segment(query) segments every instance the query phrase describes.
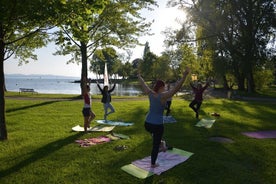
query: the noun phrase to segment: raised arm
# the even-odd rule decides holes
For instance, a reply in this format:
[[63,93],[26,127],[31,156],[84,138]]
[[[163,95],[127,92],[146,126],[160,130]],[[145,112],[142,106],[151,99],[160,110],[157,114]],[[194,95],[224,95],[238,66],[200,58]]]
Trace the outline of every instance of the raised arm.
[[115,88],[116,84],[115,82],[113,86],[108,92],[111,93]]
[[147,85],[144,80],[141,76],[142,75],[138,74],[138,79],[141,85],[144,92],[144,93],[149,94],[151,90]]
[[97,85],[100,91],[102,92],[103,90],[100,86],[97,80]]
[[203,86],[203,90],[207,89],[210,84],[209,80],[208,79],[204,87]]
[[192,89],[195,89],[195,87],[191,81],[190,84],[190,85]]
[[172,97],[182,86],[186,79],[186,78],[190,71],[190,68],[186,67],[186,69],[183,73],[183,75],[181,79],[176,83],[175,87],[168,91],[164,92],[162,98],[166,98],[165,99]]

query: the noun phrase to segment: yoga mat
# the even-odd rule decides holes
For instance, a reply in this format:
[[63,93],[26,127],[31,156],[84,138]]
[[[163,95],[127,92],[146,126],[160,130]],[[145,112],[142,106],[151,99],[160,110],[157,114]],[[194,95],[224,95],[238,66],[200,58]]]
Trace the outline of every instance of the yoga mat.
[[[116,126],[106,126],[99,125],[92,127],[86,130],[90,132],[95,131],[99,131],[108,132],[112,131],[115,127]],[[84,128],[79,125],[78,125],[74,127],[72,127],[72,129],[73,131],[82,132],[84,131]]]
[[163,123],[176,123],[177,122],[175,118],[171,116],[163,116]]
[[194,154],[194,153],[183,150],[176,148],[171,149],[173,150],[167,150],[167,152],[180,155],[183,156],[188,157],[188,158]]
[[112,140],[119,140],[121,138],[111,135],[113,134],[107,134],[109,135],[105,135]]
[[152,172],[158,175],[159,175],[163,172],[164,172],[181,163],[187,160],[189,158],[187,157],[176,154],[167,152],[159,152],[157,160],[157,162],[159,165],[159,166],[155,168],[151,168],[151,156],[146,157],[142,159],[132,162],[132,164],[136,166],[149,172]]
[[149,156],[139,160],[134,161],[130,164],[121,167],[121,169],[130,174],[138,178],[144,179],[145,178],[153,175],[154,174],[160,175],[162,173],[185,161],[191,156],[193,155],[193,153],[179,149],[175,148],[172,149],[165,152],[160,152],[158,155],[157,164],[158,162],[159,166],[155,168],[151,168],[151,157]]
[[215,121],[216,120],[210,119],[202,119],[194,126],[200,127],[211,128],[213,125]]
[[110,125],[117,126],[130,126],[134,124],[130,122],[115,121],[107,120],[106,120],[96,120],[97,123],[102,124]]
[[122,139],[129,139],[130,137],[126,135],[113,132],[113,134],[112,132],[113,136],[118,137]]
[[121,169],[129,174],[130,174],[138,178],[143,179],[144,179],[153,175],[155,174],[152,172],[147,171],[136,166],[132,164],[127,164],[129,165],[122,166]]
[[268,131],[263,131],[247,132],[243,132],[242,134],[246,136],[258,139],[272,138],[276,138],[276,130],[266,130]]
[[105,136],[99,136],[101,137],[91,138],[80,140],[76,140],[75,142],[79,144],[82,147],[87,147],[95,145],[104,143],[112,141],[111,140],[111,139]]
[[112,140],[125,139],[129,139],[129,136],[122,134],[120,134],[112,132],[111,134],[105,135],[108,137],[112,139]]

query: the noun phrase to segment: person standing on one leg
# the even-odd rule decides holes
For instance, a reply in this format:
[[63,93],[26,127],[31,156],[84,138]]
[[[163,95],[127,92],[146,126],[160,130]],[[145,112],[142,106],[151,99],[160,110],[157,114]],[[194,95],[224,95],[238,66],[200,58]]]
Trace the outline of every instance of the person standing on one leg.
[[203,93],[208,86],[209,86],[209,82],[207,82],[203,88],[201,83],[196,84],[198,85],[197,86],[196,88],[191,82],[190,85],[195,95],[193,100],[192,101],[189,105],[189,107],[193,109],[193,110],[196,114],[196,116],[197,120],[199,116],[199,112],[203,99]]
[[[104,109],[104,120],[106,120],[107,116],[110,114],[115,112],[115,110],[111,103],[111,93],[115,88],[116,85],[115,82],[113,86],[109,91],[108,86],[104,86],[104,88],[102,89],[97,81],[97,85],[100,91],[101,91],[102,97],[101,102],[103,103]],[[109,110],[111,111],[108,111]]]
[[140,74],[138,74],[138,78],[142,87],[144,92],[148,95],[150,104],[149,111],[146,116],[145,124],[144,124],[146,131],[147,131],[151,134],[153,143],[152,141],[151,162],[151,167],[154,168],[159,166],[156,162],[158,155],[159,149],[163,135],[164,130],[163,119],[163,115],[166,104],[167,99],[171,97],[180,89],[184,82],[190,70],[191,69],[187,68],[186,69],[183,73],[183,77],[176,83],[175,87],[168,91],[165,90],[165,83],[161,80],[157,80],[153,88],[154,89],[150,89],[144,81]]
[[84,131],[87,132],[87,129],[90,128],[90,124],[92,120],[96,117],[94,112],[92,111],[91,106],[90,88],[91,87],[87,84],[86,80],[87,81],[86,79],[85,82],[83,84],[83,94],[82,94],[84,101],[84,105],[82,111],[82,113],[84,117]]

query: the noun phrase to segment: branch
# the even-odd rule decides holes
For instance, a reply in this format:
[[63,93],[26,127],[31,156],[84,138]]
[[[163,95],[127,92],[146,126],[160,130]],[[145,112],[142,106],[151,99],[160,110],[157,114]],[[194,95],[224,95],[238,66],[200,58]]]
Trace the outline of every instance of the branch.
[[61,28],[63,31],[72,42],[80,48],[81,46],[70,36],[69,32],[62,27]]
[[40,32],[40,28],[36,29],[36,30],[29,33],[25,35],[23,35],[23,36],[16,39],[12,41],[4,43],[6,44],[4,45],[9,45],[19,41],[28,37],[29,37],[34,34]]
[[9,58],[16,52],[12,50],[8,50],[3,52],[8,54],[6,54],[7,56],[8,57],[4,58],[4,61],[9,59]]
[[185,40],[179,42],[181,43],[196,42],[200,40],[204,40],[215,37],[220,36],[220,34],[213,34],[215,35],[211,35],[203,37],[202,37],[195,39]]

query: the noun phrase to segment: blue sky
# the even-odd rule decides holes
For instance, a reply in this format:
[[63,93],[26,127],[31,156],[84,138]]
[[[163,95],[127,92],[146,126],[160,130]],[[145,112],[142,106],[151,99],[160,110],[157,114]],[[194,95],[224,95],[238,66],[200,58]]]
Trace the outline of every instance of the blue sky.
[[[18,66],[18,62],[16,59],[12,58],[4,62],[4,70],[5,74],[43,74],[57,75],[79,77],[81,76],[81,66],[76,64],[65,64],[71,56],[55,56],[51,55],[56,51],[57,46],[52,43],[47,46],[47,47],[39,49],[36,52],[38,59],[37,61],[32,61],[29,63],[22,66]],[[167,0],[158,0],[159,7],[152,11],[143,11],[143,16],[150,20],[155,20],[151,28],[154,35],[142,37],[139,39],[141,43],[149,42],[150,48],[152,52],[158,55],[164,50],[163,44],[164,36],[160,33],[168,27],[175,28],[179,28],[180,25],[177,23],[176,19],[181,19],[185,18],[185,14],[181,11],[176,8],[167,8],[166,5]],[[134,59],[142,56],[144,47],[142,46],[138,46],[132,50],[133,54],[132,59]],[[91,73],[88,77],[94,77]]]

